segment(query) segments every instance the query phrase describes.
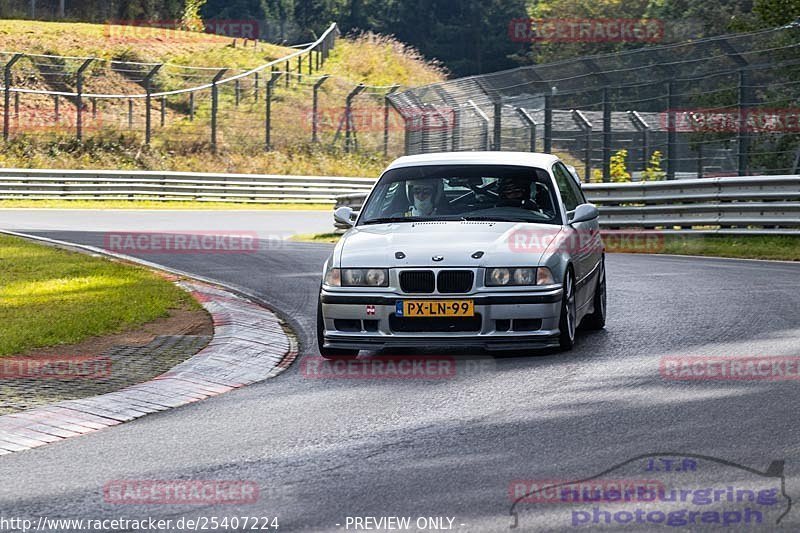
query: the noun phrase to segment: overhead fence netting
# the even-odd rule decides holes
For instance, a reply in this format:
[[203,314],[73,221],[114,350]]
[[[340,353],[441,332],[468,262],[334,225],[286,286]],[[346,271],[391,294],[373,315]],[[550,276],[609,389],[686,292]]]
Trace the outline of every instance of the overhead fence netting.
[[611,177],[610,158],[622,149],[627,151],[626,166],[638,179],[657,151],[662,157],[663,170],[671,177],[798,172],[800,92],[800,27],[795,24],[778,28],[567,60],[442,82],[400,92],[389,96],[393,108],[406,121],[405,149],[407,153],[490,149],[552,151],[561,153],[584,174],[608,181]]

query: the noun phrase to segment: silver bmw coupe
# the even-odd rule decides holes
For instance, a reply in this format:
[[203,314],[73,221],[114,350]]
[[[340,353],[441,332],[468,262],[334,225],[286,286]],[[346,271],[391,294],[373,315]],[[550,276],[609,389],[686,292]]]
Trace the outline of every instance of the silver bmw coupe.
[[327,358],[353,358],[362,350],[393,348],[481,348],[495,350],[553,347],[572,349],[578,325],[588,329],[604,328],[606,316],[606,274],[596,206],[586,202],[577,175],[554,155],[510,152],[454,152],[401,157],[392,163],[377,181],[358,213],[345,206],[335,210],[334,220],[349,227],[324,265],[317,315],[317,335],[320,354]]

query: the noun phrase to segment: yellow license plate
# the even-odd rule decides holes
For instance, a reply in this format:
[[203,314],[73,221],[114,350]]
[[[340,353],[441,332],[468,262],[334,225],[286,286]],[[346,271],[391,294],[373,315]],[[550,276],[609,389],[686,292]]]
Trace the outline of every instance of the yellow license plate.
[[474,317],[474,304],[472,300],[407,300],[396,302],[396,315],[400,317]]

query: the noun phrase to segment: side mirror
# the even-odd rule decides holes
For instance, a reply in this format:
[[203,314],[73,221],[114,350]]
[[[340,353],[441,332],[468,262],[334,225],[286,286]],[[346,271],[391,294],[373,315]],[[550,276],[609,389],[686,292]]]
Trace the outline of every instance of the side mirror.
[[351,207],[347,206],[341,206],[334,211],[334,219],[337,223],[347,227],[352,227],[356,218],[356,214]]
[[569,222],[571,224],[590,221],[599,217],[599,211],[595,205],[588,203],[577,206]]

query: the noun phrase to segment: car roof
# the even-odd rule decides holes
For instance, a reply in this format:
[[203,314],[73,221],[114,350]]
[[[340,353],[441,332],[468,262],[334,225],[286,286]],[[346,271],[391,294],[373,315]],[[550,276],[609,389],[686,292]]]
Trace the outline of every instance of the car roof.
[[523,166],[548,169],[559,159],[556,155],[542,153],[501,151],[466,151],[464,152],[450,152],[430,153],[401,157],[392,162],[387,170],[406,167],[416,166],[439,165],[443,164],[452,165],[469,165],[473,164],[496,165],[506,165]]

